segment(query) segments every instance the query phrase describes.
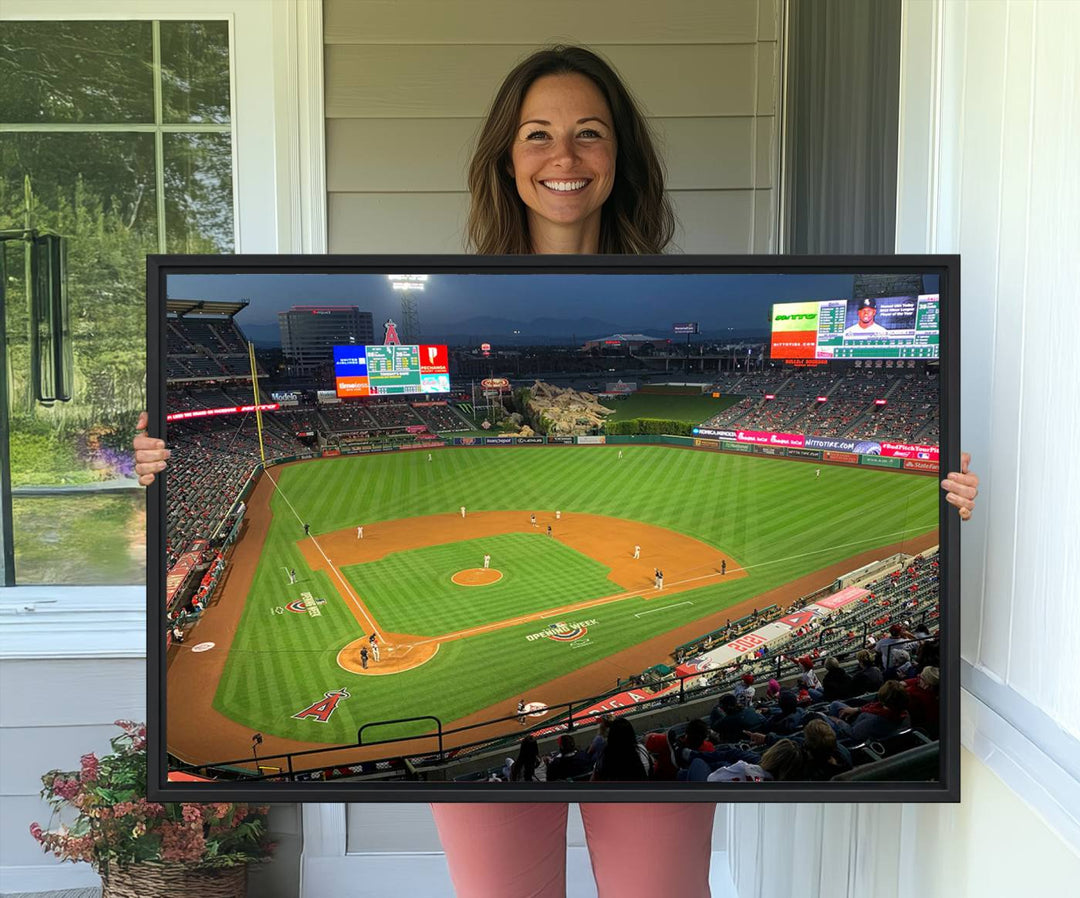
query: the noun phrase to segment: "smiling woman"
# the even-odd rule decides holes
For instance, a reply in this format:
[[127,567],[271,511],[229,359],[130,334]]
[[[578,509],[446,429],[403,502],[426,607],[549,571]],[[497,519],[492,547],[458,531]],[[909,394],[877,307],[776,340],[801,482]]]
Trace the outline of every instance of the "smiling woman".
[[674,217],[664,190],[664,174],[645,118],[621,80],[604,60],[582,47],[557,47],[533,53],[509,74],[498,91],[483,125],[467,179],[471,198],[468,232],[470,247],[483,254],[576,253],[663,253],[674,233]]

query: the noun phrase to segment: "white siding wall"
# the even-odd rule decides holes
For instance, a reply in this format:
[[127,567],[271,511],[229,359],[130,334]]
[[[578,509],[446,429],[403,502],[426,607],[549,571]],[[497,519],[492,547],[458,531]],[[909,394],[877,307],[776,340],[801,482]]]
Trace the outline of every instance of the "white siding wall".
[[[558,42],[589,44],[611,60],[643,104],[660,141],[679,225],[675,241],[683,252],[776,252],[776,237],[779,76],[779,0],[675,0],[661,5],[651,0],[551,0],[540,7],[526,0],[484,0],[450,4],[440,0],[328,0],[324,3],[326,140],[329,246],[330,252],[408,253],[462,253],[467,200],[465,172],[479,126],[498,84],[515,63],[541,45]],[[545,31],[547,23],[573,23],[571,31]]]
[[[734,808],[730,843],[736,883],[741,897],[780,898],[798,892],[809,897],[871,895],[883,898],[1073,893],[1080,876],[1080,705],[1072,649],[1080,640],[1075,583],[1080,572],[1080,482],[1070,451],[1080,438],[1080,399],[1071,316],[1080,279],[1080,65],[1080,4],[1066,0],[905,0],[903,19],[897,251],[962,254],[962,440],[985,484],[977,512],[963,533],[962,580],[964,687],[962,706],[962,804],[949,806],[865,806],[799,807],[792,816],[777,808]],[[777,845],[797,845],[790,858],[774,859]]]

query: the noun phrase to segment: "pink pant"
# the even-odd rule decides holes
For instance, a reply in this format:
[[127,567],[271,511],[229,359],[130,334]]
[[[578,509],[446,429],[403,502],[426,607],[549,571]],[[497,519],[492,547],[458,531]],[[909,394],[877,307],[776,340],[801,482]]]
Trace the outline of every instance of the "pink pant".
[[[457,804],[440,803],[431,805],[458,898],[565,898],[567,805],[559,803]],[[633,898],[637,896],[670,895],[680,898],[710,898],[708,881],[715,803],[648,804],[601,803],[580,805],[599,898]]]

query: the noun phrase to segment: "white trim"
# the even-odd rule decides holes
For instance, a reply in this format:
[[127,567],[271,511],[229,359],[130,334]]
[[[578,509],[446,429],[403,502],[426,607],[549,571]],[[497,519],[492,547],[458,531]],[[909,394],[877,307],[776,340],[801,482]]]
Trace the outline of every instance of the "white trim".
[[0,589],[0,659],[142,658],[146,657],[146,591],[144,586],[91,587],[17,586]]
[[1042,712],[1006,686],[996,684],[985,673],[966,662],[962,662],[961,743],[994,773],[1076,851],[1080,853],[1080,745]]
[[323,70],[323,23],[321,2],[309,0],[284,0],[274,6],[276,52],[282,64],[274,67],[281,99],[279,109],[295,127],[288,130],[279,129],[279,151],[286,162],[281,168],[286,181],[279,186],[293,213],[288,222],[283,221],[279,230],[279,250],[294,253],[327,253],[327,212]]

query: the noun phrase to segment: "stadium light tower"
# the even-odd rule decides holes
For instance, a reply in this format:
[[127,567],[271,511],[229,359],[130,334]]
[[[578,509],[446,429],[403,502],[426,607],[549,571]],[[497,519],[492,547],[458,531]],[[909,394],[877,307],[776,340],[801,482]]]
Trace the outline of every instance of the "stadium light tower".
[[421,337],[418,305],[415,293],[424,290],[429,275],[407,274],[403,275],[387,275],[393,289],[401,292],[402,339],[407,344],[418,344]]

